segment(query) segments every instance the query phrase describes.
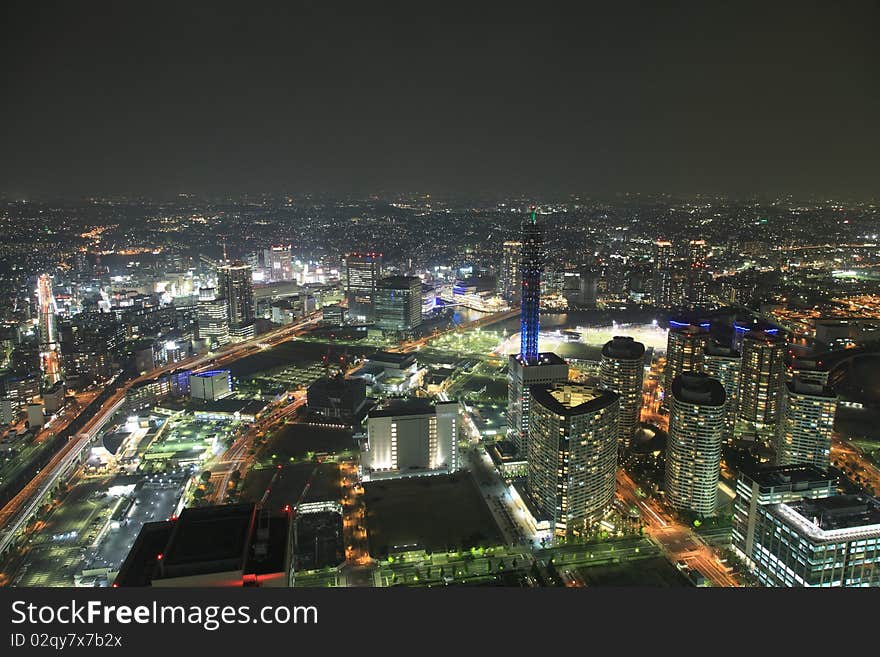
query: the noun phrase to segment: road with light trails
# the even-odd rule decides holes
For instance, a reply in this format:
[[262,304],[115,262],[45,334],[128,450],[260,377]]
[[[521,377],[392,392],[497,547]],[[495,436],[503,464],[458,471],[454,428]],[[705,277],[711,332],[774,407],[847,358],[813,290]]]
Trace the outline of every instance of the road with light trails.
[[196,371],[221,366],[278,345],[295,337],[320,321],[322,311],[317,311],[298,322],[281,327],[247,341],[227,346],[222,350],[202,356],[193,357],[158,368],[124,383],[102,405],[98,413],[85,424],[76,438],[69,440],[20,492],[0,510],[0,526],[3,532],[0,536],[0,555],[13,541],[17,532],[38,507],[40,501],[56,484],[58,479],[77,458],[84,448],[120,407],[128,390],[133,386],[176,370],[192,369]]
[[740,584],[725,565],[720,562],[711,548],[705,544],[699,536],[688,527],[675,520],[671,515],[652,500],[640,497],[636,492],[637,485],[625,471],[618,471],[617,480],[617,494],[623,501],[639,509],[646,524],[646,533],[658,542],[671,561],[683,561],[711,581],[714,586],[723,587],[738,587]]

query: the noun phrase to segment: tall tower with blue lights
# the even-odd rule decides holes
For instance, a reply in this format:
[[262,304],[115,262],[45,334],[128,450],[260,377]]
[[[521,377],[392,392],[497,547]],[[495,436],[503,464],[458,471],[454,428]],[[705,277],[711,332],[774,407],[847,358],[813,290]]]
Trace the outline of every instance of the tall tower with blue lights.
[[540,353],[539,340],[540,284],[545,260],[543,231],[538,222],[537,209],[533,206],[521,226],[520,272],[521,276],[521,345],[519,353],[510,355],[508,371],[508,409],[507,416],[508,436],[523,457],[529,458],[529,419],[531,403],[530,386],[565,382],[568,378],[568,364],[555,353]]
[[541,277],[544,267],[544,248],[543,231],[537,220],[537,208],[533,205],[522,225],[522,247],[520,263],[521,271],[521,342],[520,355],[527,364],[537,363],[539,351],[540,307],[540,289]]

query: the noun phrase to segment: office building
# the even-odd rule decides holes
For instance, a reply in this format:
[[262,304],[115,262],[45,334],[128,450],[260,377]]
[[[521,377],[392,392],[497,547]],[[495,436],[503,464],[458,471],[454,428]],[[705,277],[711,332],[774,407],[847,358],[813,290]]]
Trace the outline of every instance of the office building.
[[622,446],[627,447],[639,423],[643,397],[643,385],[645,361],[645,346],[629,337],[616,336],[603,346],[600,365],[600,383],[603,388],[619,394],[619,438]]
[[191,373],[189,376],[189,387],[191,398],[201,400],[214,401],[225,398],[232,394],[232,382],[230,370],[212,370],[199,373]]
[[531,400],[528,452],[528,490],[535,507],[548,518],[556,535],[578,532],[602,517],[614,500],[617,463],[619,420],[619,394],[584,384],[558,383],[549,385],[534,385],[529,388]]
[[653,296],[655,305],[665,309],[680,308],[686,305],[688,274],[682,268],[672,243],[666,240],[658,240],[654,246]]
[[797,378],[784,384],[781,396],[780,419],[775,443],[776,461],[777,465],[809,464],[824,469],[830,467],[830,456],[831,440],[837,405],[837,398],[831,387],[804,382]]
[[53,292],[52,277],[47,274],[42,274],[37,278],[38,333],[40,348],[40,355],[41,369],[49,384],[53,384],[62,379],[61,360],[59,352],[56,302]]
[[383,330],[400,333],[409,333],[422,323],[422,307],[421,282],[418,277],[408,276],[395,276],[381,279],[378,283],[375,293],[374,311],[377,326]]
[[457,446],[457,440],[460,427],[459,404],[453,401],[432,403],[419,399],[406,400],[396,399],[387,402],[369,412],[366,419],[367,437],[361,459],[364,481],[391,478],[453,473],[460,468]]
[[771,331],[749,331],[744,336],[742,342],[742,358],[738,406],[738,420],[748,423],[758,428],[775,426],[779,416],[779,398],[785,370],[784,360],[786,341]]
[[277,282],[290,281],[294,280],[293,264],[292,260],[291,245],[276,245],[264,250],[263,260],[265,269],[267,282]]
[[725,390],[720,382],[704,374],[689,372],[677,376],[672,383],[670,410],[670,419],[666,453],[665,494],[668,502],[673,508],[694,513],[701,516],[711,516],[715,514],[717,505],[717,489],[720,473],[721,449],[725,415]]
[[226,344],[230,341],[229,322],[229,311],[227,299],[217,296],[215,288],[200,288],[196,311],[197,319],[197,332],[198,338],[205,341],[210,349]]
[[348,379],[341,377],[320,377],[307,388],[307,405],[309,410],[331,419],[338,419],[349,423],[360,414],[366,408],[366,381],[361,378]]
[[505,241],[502,246],[502,261],[498,279],[498,291],[501,297],[509,302],[518,301],[521,290],[521,275],[520,266],[522,242],[516,241]]
[[703,360],[703,371],[709,376],[721,382],[726,394],[725,409],[725,424],[724,437],[725,441],[732,441],[735,429],[741,365],[742,359],[740,353],[729,347],[713,342],[709,342],[704,349]]
[[374,321],[374,302],[378,283],[382,276],[382,253],[350,253],[345,256],[344,262],[345,266],[344,283],[349,313],[352,321]]
[[709,338],[708,326],[703,326],[671,320],[667,338],[666,361],[664,373],[664,392],[663,405],[664,409],[669,409],[669,397],[673,380],[678,376],[687,372],[701,372],[703,368],[703,362],[704,350]]
[[692,308],[706,307],[708,301],[708,291],[711,278],[708,267],[708,260],[711,249],[705,240],[692,240],[688,243],[687,296],[687,307]]
[[751,556],[755,553],[755,530],[759,507],[773,504],[788,503],[806,498],[811,499],[825,498],[837,494],[837,480],[825,470],[809,465],[789,465],[787,466],[767,466],[746,468],[739,472],[736,484],[732,533],[732,541],[735,551],[751,566],[756,565]]
[[814,499],[803,497],[794,501],[758,505],[754,512],[751,551],[746,553],[746,558],[759,582],[765,586],[778,587],[838,588],[843,587],[880,587],[880,501],[865,495],[833,495]]
[[247,339],[254,336],[255,302],[251,266],[239,262],[223,265],[218,268],[218,295],[226,299],[228,311],[228,320],[231,338],[238,341]]

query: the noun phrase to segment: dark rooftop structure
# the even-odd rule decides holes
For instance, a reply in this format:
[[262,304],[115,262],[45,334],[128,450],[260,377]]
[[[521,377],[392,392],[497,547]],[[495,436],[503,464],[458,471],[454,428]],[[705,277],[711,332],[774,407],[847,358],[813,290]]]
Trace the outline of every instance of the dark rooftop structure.
[[607,358],[632,360],[643,359],[645,354],[645,348],[644,344],[635,341],[632,337],[622,336],[614,336],[611,340],[605,343],[602,349],[602,355]]
[[812,482],[826,482],[834,479],[829,473],[812,465],[794,465],[756,467],[744,470],[741,474],[755,482],[763,489],[769,490],[780,487],[791,488],[792,490],[807,489]]
[[177,580],[186,586],[200,585],[217,586],[260,586],[270,581],[285,582],[289,561],[290,514],[261,513],[254,503],[187,508],[179,518],[163,522],[145,524],[121,568],[113,586],[175,586]]
[[876,499],[861,495],[837,495],[819,499],[804,499],[787,505],[824,530],[846,529],[876,525],[880,525],[880,503]]
[[530,392],[533,399],[544,407],[559,415],[570,417],[586,414],[605,408],[619,399],[619,394],[589,385],[573,383],[548,385],[544,384],[530,386]]
[[408,367],[414,363],[416,359],[414,354],[409,353],[397,352],[379,351],[368,356],[367,359],[372,362],[391,365],[401,368]]
[[554,352],[540,352],[534,362],[528,362],[519,354],[510,356],[511,358],[515,358],[521,362],[524,366],[535,365],[563,365],[567,364],[566,361]]
[[721,406],[725,403],[726,395],[723,385],[717,380],[703,373],[687,372],[679,375],[672,381],[672,393],[674,398],[685,403],[713,406]]
[[428,400],[415,398],[399,399],[392,398],[386,401],[369,411],[368,416],[372,418],[409,415],[419,415],[430,414],[434,412],[435,405]]
[[733,359],[737,359],[741,358],[741,352],[735,349],[730,346],[713,341],[711,341],[704,347],[704,354],[717,357],[723,357]]

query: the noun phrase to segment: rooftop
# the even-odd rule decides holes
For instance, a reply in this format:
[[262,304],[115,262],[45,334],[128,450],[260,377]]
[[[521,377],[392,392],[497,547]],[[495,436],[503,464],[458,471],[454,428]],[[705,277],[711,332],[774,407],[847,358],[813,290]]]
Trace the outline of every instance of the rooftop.
[[743,475],[754,481],[762,488],[769,488],[792,485],[793,489],[801,488],[806,489],[809,483],[816,482],[826,483],[835,480],[828,473],[812,465],[786,465],[784,466],[773,466],[757,467],[749,471],[744,471]]
[[813,539],[819,541],[849,540],[870,536],[880,536],[880,502],[874,498],[862,495],[836,495],[819,499],[805,499],[787,504],[774,505],[772,509],[778,516],[795,525]]
[[533,399],[552,412],[568,417],[590,413],[608,407],[620,398],[618,394],[589,385],[574,383],[564,383],[566,384],[538,385],[530,386],[530,391]]
[[632,337],[620,336],[615,336],[602,347],[602,355],[608,358],[638,360],[644,358],[645,352],[645,348],[644,344],[635,341]]
[[672,394],[676,400],[686,403],[714,406],[721,406],[725,403],[726,394],[722,384],[717,380],[703,373],[685,372],[675,378],[672,383]]

